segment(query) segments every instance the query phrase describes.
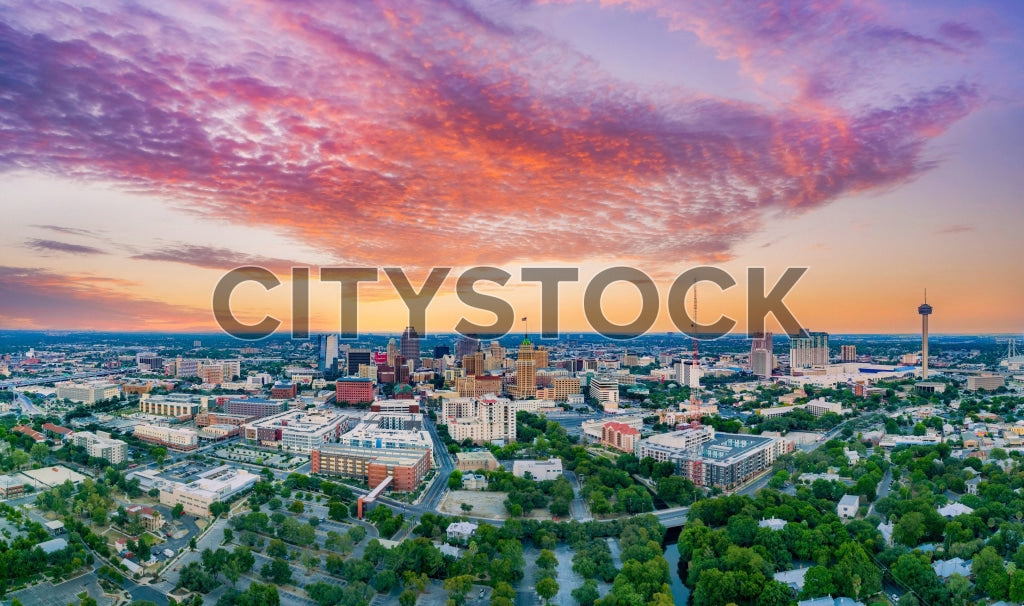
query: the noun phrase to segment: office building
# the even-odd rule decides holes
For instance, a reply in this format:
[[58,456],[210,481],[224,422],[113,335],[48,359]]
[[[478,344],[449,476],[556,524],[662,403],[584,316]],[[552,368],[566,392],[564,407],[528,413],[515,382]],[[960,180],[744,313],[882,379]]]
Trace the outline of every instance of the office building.
[[174,450],[181,451],[188,451],[195,450],[198,445],[198,435],[196,431],[191,429],[178,429],[154,425],[144,424],[135,426],[133,434],[138,439]]
[[606,375],[591,377],[589,384],[589,394],[593,398],[602,406],[605,412],[616,412],[618,409],[619,397],[618,380],[614,377]]
[[76,403],[88,404],[119,397],[121,393],[121,387],[117,384],[105,382],[86,382],[65,381],[56,383],[56,398],[61,399],[66,399]]
[[190,418],[208,407],[208,396],[194,396],[187,394],[154,395],[146,393],[142,396],[139,402],[139,412],[144,414],[180,418]]
[[156,476],[152,470],[131,475],[140,477],[142,488],[154,487],[160,490],[159,500],[162,505],[173,507],[180,503],[187,514],[202,517],[208,516],[212,503],[225,501],[252,488],[259,479],[258,475],[243,469],[237,469],[224,465],[199,474],[195,481],[185,483],[165,480]]
[[421,358],[420,343],[420,338],[415,327],[407,326],[403,332],[400,339],[400,352],[407,362],[411,363],[414,368],[419,367]]
[[270,393],[270,400],[284,400],[296,398],[298,390],[296,383],[289,381],[278,381],[272,387]]
[[481,398],[489,394],[498,394],[502,392],[503,388],[503,380],[501,376],[491,375],[477,375],[471,376],[457,377],[455,381],[455,388],[457,393],[462,397],[477,398]]
[[749,358],[749,362],[752,374],[762,378],[766,378],[770,377],[774,368],[773,340],[772,333],[768,332],[752,340]]
[[479,340],[472,336],[461,336],[456,342],[455,353],[456,359],[461,360],[467,355],[471,355],[480,348]]
[[260,418],[283,412],[289,408],[287,401],[275,401],[259,398],[238,398],[229,400],[224,406],[224,412],[234,415],[241,415]]
[[337,334],[331,334],[327,335],[319,335],[318,340],[318,366],[320,371],[325,374],[334,374],[337,372],[339,347]]
[[[360,372],[361,365],[375,365],[372,358],[372,351],[365,349],[349,349],[346,355],[346,366],[347,374],[351,375],[355,375]],[[375,379],[375,371],[374,376]]]
[[554,390],[554,400],[561,402],[567,401],[570,396],[581,394],[581,386],[579,378],[561,377],[556,377],[552,379],[552,387]]
[[258,418],[250,415],[238,415],[226,413],[212,412],[203,412],[196,415],[195,420],[196,426],[201,428],[216,425],[226,425],[241,426]]
[[358,377],[347,377],[345,378],[339,378],[336,382],[336,403],[356,404],[374,402],[374,382],[368,378]]
[[990,374],[986,375],[968,376],[966,389],[969,391],[975,391],[979,390],[994,391],[1005,386],[1005,380],[1003,376],[999,375]]
[[516,362],[516,386],[514,394],[517,399],[527,399],[536,397],[536,381],[534,353],[534,347],[528,338],[524,338],[520,345]]

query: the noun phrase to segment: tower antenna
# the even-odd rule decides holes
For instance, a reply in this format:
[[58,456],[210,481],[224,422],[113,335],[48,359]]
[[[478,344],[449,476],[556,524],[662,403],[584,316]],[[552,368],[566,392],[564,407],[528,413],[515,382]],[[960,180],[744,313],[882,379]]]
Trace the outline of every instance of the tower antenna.
[[690,396],[692,405],[700,405],[700,400],[698,396],[699,386],[699,378],[696,374],[699,368],[699,343],[698,334],[700,325],[698,321],[697,310],[698,312],[698,292],[696,279],[695,277],[692,286],[694,295],[693,302],[693,326],[694,330],[692,338],[693,348],[691,369],[691,391]]

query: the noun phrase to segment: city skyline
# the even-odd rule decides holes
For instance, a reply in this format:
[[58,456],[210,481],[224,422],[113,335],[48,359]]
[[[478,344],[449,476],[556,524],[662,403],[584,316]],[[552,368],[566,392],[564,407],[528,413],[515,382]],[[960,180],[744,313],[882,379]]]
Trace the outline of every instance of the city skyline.
[[[582,311],[583,289],[597,271],[617,265],[638,267],[658,283],[662,308],[652,332],[676,331],[663,307],[671,280],[690,267],[713,264],[737,277],[738,286],[726,293],[701,286],[702,321],[729,314],[745,329],[746,267],[766,267],[769,287],[789,266],[810,268],[785,300],[802,326],[835,334],[919,332],[921,292],[926,286],[938,312],[928,320],[931,334],[1021,333],[1024,283],[1019,265],[1024,211],[1015,195],[1024,185],[1017,163],[1024,154],[1024,112],[1019,63],[1024,12],[1013,2],[790,5],[698,2],[653,2],[437,2],[342,5],[303,2],[275,4],[180,3],[171,8],[132,4],[40,2],[9,6],[0,20],[0,53],[5,92],[0,104],[0,175],[5,187],[0,247],[0,329],[216,331],[210,300],[217,281],[233,266],[268,267],[285,284],[268,293],[253,283],[239,287],[234,306],[242,320],[290,316],[290,267],[312,266],[311,331],[335,332],[339,324],[339,287],[316,282],[319,267],[403,267],[417,289],[433,267],[499,266],[514,275],[506,287],[484,290],[510,301],[517,317],[540,318],[540,286],[518,280],[521,267],[579,266],[580,282],[561,286],[560,332],[590,332]],[[409,316],[383,271],[377,284],[360,286],[360,331],[400,333]],[[492,317],[459,302],[450,276],[427,312],[426,334],[451,332],[461,316],[485,324]],[[625,324],[639,311],[639,294],[622,283],[609,289],[605,307],[608,318]]]

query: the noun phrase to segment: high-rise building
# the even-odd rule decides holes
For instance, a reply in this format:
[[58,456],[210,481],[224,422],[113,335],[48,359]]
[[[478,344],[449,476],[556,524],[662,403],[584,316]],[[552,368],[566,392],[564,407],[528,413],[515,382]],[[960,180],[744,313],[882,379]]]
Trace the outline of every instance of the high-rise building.
[[373,365],[372,352],[366,349],[350,349],[347,354],[347,374],[354,375],[359,374],[361,365]]
[[762,378],[766,378],[770,377],[774,366],[773,345],[772,333],[768,332],[752,339],[749,362],[752,373],[757,376]]
[[515,394],[517,398],[522,399],[532,398],[536,397],[536,381],[535,370],[534,349],[533,344],[525,336],[519,348],[518,357],[516,363],[516,389]]
[[333,334],[329,335],[320,335],[318,338],[318,345],[319,353],[318,358],[320,371],[324,373],[332,373],[336,372],[337,361],[339,349],[338,346],[338,335]]
[[549,349],[545,346],[538,346],[534,351],[533,355],[535,368],[547,368],[549,365]]
[[473,336],[461,336],[456,343],[456,359],[462,360],[466,355],[471,355],[479,349],[479,340]]
[[462,358],[462,367],[466,376],[473,376],[485,373],[485,363],[483,351],[478,350],[473,353]]
[[411,362],[414,367],[419,367],[420,363],[420,338],[414,326],[407,326],[401,336],[400,347],[400,354],[404,357],[407,362]]
[[826,366],[829,361],[829,336],[827,332],[812,332],[804,331],[804,336],[790,336],[790,369],[803,369]]
[[446,345],[439,345],[434,347],[433,352],[433,358],[436,360],[441,359],[450,354],[450,347]]
[[918,312],[922,318],[922,379],[928,379],[928,318],[931,314],[933,308],[927,304],[927,293],[925,289],[925,295],[924,302],[918,308]]
[[386,348],[386,361],[388,366],[394,367],[396,358],[401,354],[398,344],[394,338],[390,338]]
[[840,353],[840,362],[856,362],[857,357],[855,345],[842,345]]

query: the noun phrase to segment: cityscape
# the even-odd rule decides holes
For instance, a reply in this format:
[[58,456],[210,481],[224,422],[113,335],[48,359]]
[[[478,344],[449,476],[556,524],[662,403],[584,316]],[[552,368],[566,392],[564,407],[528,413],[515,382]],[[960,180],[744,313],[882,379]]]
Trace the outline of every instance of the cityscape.
[[0,0],[0,558],[0,606],[1019,606],[1024,604],[1024,185],[1019,164],[1024,155],[1024,7],[1015,2],[703,1],[300,0],[280,3]]

